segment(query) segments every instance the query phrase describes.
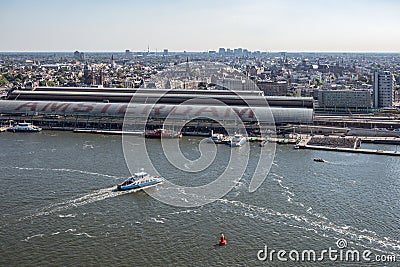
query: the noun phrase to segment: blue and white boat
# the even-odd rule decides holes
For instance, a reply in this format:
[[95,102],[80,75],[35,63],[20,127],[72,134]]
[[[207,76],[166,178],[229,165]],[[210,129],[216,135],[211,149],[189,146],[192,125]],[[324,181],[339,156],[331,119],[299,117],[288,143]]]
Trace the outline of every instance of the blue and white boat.
[[117,185],[116,190],[117,191],[121,191],[132,190],[134,189],[139,190],[154,186],[158,184],[160,184],[165,180],[163,177],[159,176],[151,176],[147,173],[142,170],[141,168],[140,172],[133,174],[135,175],[126,180],[122,183]]
[[247,142],[247,138],[244,136],[240,134],[235,134],[232,138],[230,142],[230,146],[233,147],[239,147],[243,145],[243,144]]
[[7,131],[12,132],[39,132],[43,129],[29,123],[23,122],[25,123],[20,123],[16,124],[11,127],[7,129]]

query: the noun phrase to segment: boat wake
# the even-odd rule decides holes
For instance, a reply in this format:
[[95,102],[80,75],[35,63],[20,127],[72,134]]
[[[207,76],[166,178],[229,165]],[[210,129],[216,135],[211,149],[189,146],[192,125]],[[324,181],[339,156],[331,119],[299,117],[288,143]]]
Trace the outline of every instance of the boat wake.
[[28,242],[34,238],[41,238],[50,237],[62,234],[68,234],[68,233],[74,236],[81,236],[89,238],[95,238],[96,236],[91,235],[85,232],[77,233],[77,231],[74,227],[74,229],[68,229],[62,232],[58,231],[47,235],[45,234],[37,234],[27,237],[21,241]]
[[304,209],[306,213],[307,213],[317,218],[321,219],[328,220],[325,216],[316,212],[314,212],[312,207],[307,207],[301,202],[294,200],[295,196],[295,193],[291,191],[289,187],[283,184],[283,181],[284,177],[273,173],[271,174],[276,178],[273,178],[273,181],[276,181],[278,184],[283,190],[283,194],[287,197],[287,201],[292,204],[300,207]]
[[400,241],[392,238],[379,236],[377,233],[366,229],[361,230],[351,226],[345,225],[338,225],[323,218],[316,218],[305,215],[299,215],[275,211],[271,209],[249,204],[234,200],[223,199],[219,199],[220,203],[233,207],[232,212],[239,215],[271,223],[283,224],[295,228],[307,231],[311,231],[321,236],[334,239],[345,238],[356,245],[384,253],[390,253],[400,255]]
[[[50,215],[55,213],[78,207],[89,204],[106,199],[119,196],[133,192],[133,190],[127,191],[112,191],[116,188],[114,187],[100,189],[76,198],[57,203],[55,203],[43,208],[38,212],[20,219],[18,220],[21,221],[32,218],[37,217]],[[74,215],[59,215],[60,218],[70,217],[74,217]]]
[[93,172],[86,171],[73,169],[63,168],[48,168],[30,167],[5,167],[7,168],[11,168],[19,170],[23,170],[34,171],[34,170],[39,171],[45,171],[64,172],[77,173],[90,175],[94,176],[98,176],[116,179],[120,179],[120,177],[115,176],[111,175]]

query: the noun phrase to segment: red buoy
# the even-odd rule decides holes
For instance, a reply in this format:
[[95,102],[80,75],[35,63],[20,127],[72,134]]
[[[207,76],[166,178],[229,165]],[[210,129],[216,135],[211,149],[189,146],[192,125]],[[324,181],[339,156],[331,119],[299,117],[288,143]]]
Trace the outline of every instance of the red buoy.
[[220,238],[219,245],[221,246],[225,246],[227,242],[223,234],[222,233]]

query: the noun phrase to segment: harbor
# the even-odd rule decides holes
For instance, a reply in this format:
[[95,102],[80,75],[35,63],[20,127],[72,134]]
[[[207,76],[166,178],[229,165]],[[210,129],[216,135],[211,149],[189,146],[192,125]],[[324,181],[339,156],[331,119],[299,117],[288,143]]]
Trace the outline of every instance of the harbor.
[[[368,149],[361,148],[361,143],[397,145],[400,145],[400,137],[376,136],[348,136],[345,134],[347,129],[334,128],[337,134],[332,134],[316,135],[311,133],[314,132],[332,130],[332,128],[313,126],[308,126],[309,133],[298,134],[295,132],[290,133],[290,127],[277,127],[277,131],[272,135],[261,134],[257,125],[249,123],[245,125],[247,133],[246,140],[250,142],[258,142],[261,146],[267,142],[285,145],[294,145],[295,148],[355,153],[371,154],[391,156],[399,156],[400,152],[396,150]],[[137,125],[132,125],[125,127],[122,118],[108,117],[101,118],[95,117],[56,117],[32,116],[25,117],[15,116],[2,116],[0,119],[1,125],[0,132],[4,132],[11,128],[13,123],[17,124],[29,121],[30,124],[43,130],[70,131],[74,133],[84,133],[108,135],[128,135],[145,136],[144,126],[142,121],[138,121]],[[226,134],[226,130],[217,123],[209,122],[201,122],[191,121],[181,128],[181,134],[185,136],[197,136],[210,137],[214,131],[221,136],[219,141],[214,140],[215,144],[223,143],[228,145],[231,141],[231,137]],[[161,120],[153,120],[146,123],[146,127],[150,129],[158,129],[165,126],[169,129],[173,129],[178,127],[172,122],[163,126]],[[235,131],[235,124],[227,125],[229,130]],[[303,132],[307,131],[303,125]],[[283,132],[283,134],[276,134],[279,132]]]
[[[108,135],[44,130],[38,134],[23,134],[1,133],[2,144],[1,155],[3,162],[3,191],[0,195],[2,214],[0,235],[5,246],[0,260],[1,266],[10,266],[9,262],[24,266],[40,266],[49,264],[49,257],[42,251],[52,251],[53,265],[95,265],[100,261],[106,265],[125,266],[127,254],[137,253],[148,259],[149,265],[163,266],[173,257],[180,260],[177,266],[187,266],[185,259],[197,260],[200,266],[216,266],[215,261],[228,261],[226,265],[259,266],[255,253],[263,246],[255,246],[254,251],[249,252],[252,241],[259,239],[291,248],[294,240],[305,239],[304,246],[312,242],[316,247],[335,246],[337,238],[345,238],[356,249],[383,250],[387,253],[399,254],[397,241],[386,237],[396,236],[398,225],[398,217],[388,213],[398,214],[398,186],[394,179],[399,170],[399,157],[394,157],[365,154],[336,153],[320,150],[294,150],[292,145],[278,145],[271,172],[256,192],[249,193],[248,186],[252,180],[251,174],[246,173],[235,185],[231,192],[214,202],[198,208],[184,208],[161,204],[144,192],[112,191],[131,175],[125,163],[119,135]],[[162,154],[162,148],[159,140],[147,139],[147,150],[161,176],[176,184],[194,186],[210,183],[222,172],[231,152],[241,160],[244,156],[241,149],[232,149],[226,145],[219,145],[216,160],[205,172],[189,174],[174,167]],[[195,154],[202,137],[185,137],[179,140],[183,153]],[[140,148],[141,138],[133,138],[133,160],[139,167],[145,164]],[[178,191],[164,183],[148,190],[170,192],[173,199]],[[250,147],[255,158],[262,152],[268,152],[268,148],[258,149],[258,143],[249,142],[244,145]],[[220,233],[224,233],[228,242],[226,247],[214,247]],[[257,161],[249,160],[250,171],[256,169]],[[21,184],[29,184],[31,190],[21,190]],[[313,158],[323,158],[325,163],[314,162]],[[376,219],[369,224],[363,224],[372,217]],[[147,237],[147,245],[143,245],[143,236]],[[211,150],[212,146],[208,145],[203,152]],[[130,265],[141,266],[138,260]],[[117,246],[108,246],[116,241]],[[351,219],[356,215],[359,221]],[[154,257],[156,249],[159,257]]]

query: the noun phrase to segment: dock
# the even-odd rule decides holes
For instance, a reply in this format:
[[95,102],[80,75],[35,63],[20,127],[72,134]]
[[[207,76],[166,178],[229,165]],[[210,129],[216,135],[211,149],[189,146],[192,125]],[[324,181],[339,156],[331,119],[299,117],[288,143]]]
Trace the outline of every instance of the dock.
[[125,131],[111,130],[107,130],[89,129],[74,129],[73,132],[76,133],[87,133],[96,134],[115,135],[128,135],[143,136],[145,132],[141,131]]
[[400,138],[398,137],[360,137],[360,140],[365,143],[383,144],[400,145]]
[[[322,145],[311,145],[309,144],[313,137],[310,136],[302,139],[297,143],[295,148],[300,149],[304,149],[323,150],[327,151],[344,152],[351,153],[372,154],[378,155],[395,156],[400,156],[400,151],[380,150],[370,149],[366,149],[358,148],[357,143],[359,141],[359,137],[355,139],[355,143],[353,147],[345,147]],[[343,138],[342,137],[338,137],[337,136],[338,140],[343,140]],[[371,141],[373,140],[372,138]]]
[[392,156],[400,156],[400,151],[394,151],[380,150],[364,149],[358,148],[360,149],[348,148],[331,147],[323,146],[315,146],[307,145],[303,146],[297,145],[301,149],[308,149],[321,150],[330,151],[354,153],[369,154],[383,155]]
[[253,142],[261,142],[266,141],[279,144],[295,144],[297,143],[297,139],[293,138],[287,138],[269,137],[265,138],[261,137],[248,137],[248,141]]

